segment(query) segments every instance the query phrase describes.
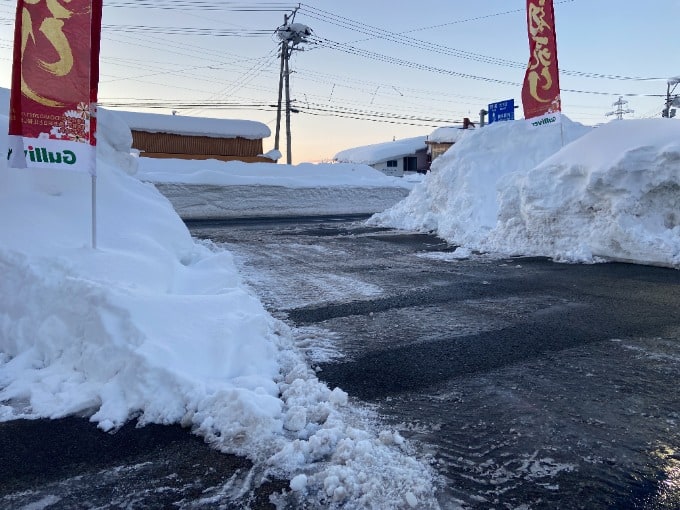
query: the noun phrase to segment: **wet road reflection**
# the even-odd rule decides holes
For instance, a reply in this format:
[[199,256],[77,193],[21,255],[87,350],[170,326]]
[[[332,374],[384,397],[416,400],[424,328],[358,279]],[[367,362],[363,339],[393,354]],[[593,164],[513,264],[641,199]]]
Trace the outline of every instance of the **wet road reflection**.
[[418,445],[441,474],[439,497],[442,508],[611,508],[680,509],[680,395],[677,382],[680,371],[680,271],[622,264],[564,265],[541,259],[499,259],[478,254],[462,259],[449,256],[455,249],[432,235],[402,233],[365,227],[360,221],[317,221],[311,223],[217,225],[193,227],[193,234],[224,244],[234,253],[247,280],[273,314],[296,327],[298,345],[305,350],[323,380],[376,407],[385,420]]

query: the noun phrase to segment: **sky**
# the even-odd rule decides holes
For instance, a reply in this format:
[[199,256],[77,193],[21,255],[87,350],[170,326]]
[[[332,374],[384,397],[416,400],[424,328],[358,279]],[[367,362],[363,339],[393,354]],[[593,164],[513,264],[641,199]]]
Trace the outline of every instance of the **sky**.
[[[279,67],[275,29],[283,23],[284,15],[299,7],[294,21],[308,25],[315,32],[311,42],[291,57],[291,96],[298,111],[292,118],[293,163],[327,161],[346,148],[429,134],[434,128],[461,121],[464,116],[477,120],[480,110],[492,102],[514,98],[521,118],[520,92],[529,51],[524,0],[488,0],[473,2],[429,0],[395,3],[382,0],[372,2],[319,0],[301,4],[290,2],[217,2],[209,0],[104,1],[101,61],[100,102],[106,106],[148,111],[151,102],[158,107],[155,111],[184,115],[257,120],[275,130]],[[649,118],[661,115],[668,77],[680,75],[673,38],[680,15],[679,0],[655,0],[651,3],[613,0],[555,0],[557,47],[564,112],[573,120],[592,126],[606,121],[620,96],[629,102],[623,108],[635,110],[626,118]],[[15,1],[0,0],[0,86],[10,86]],[[274,147],[274,134],[265,141],[265,152]]]
[[[366,198],[358,190],[410,189],[407,196],[373,215],[367,223],[414,231],[433,231],[459,248],[440,256],[455,265],[461,258],[538,255],[566,263],[595,263],[613,259],[680,269],[680,122],[676,119],[614,120],[595,129],[568,119],[537,128],[525,121],[501,122],[469,132],[432,165],[432,170],[420,181],[407,183],[360,164],[305,164],[289,166],[255,163],[145,159],[131,155],[131,130],[114,111],[102,109],[99,115],[97,174],[97,249],[90,245],[90,176],[85,173],[36,169],[12,170],[0,159],[0,216],[13,219],[0,224],[0,420],[86,415],[104,431],[114,431],[129,419],[144,423],[181,423],[222,451],[246,456],[255,463],[254,477],[273,475],[289,479],[288,503],[311,508],[436,508],[437,474],[414,446],[383,424],[373,410],[339,388],[331,388],[318,379],[308,360],[333,349],[332,338],[315,340],[320,353],[305,353],[305,335],[270,315],[254,291],[245,284],[231,253],[219,245],[193,239],[170,202],[158,190],[163,183],[189,183],[199,199],[204,185],[219,185],[278,186],[279,195],[270,195],[272,212],[297,188],[313,188],[332,205],[340,192],[348,209]],[[40,496],[30,493],[6,496],[27,506]],[[227,495],[218,486],[203,503]],[[7,126],[6,99],[0,113],[0,126]],[[0,130],[0,145],[6,144],[6,128]]]

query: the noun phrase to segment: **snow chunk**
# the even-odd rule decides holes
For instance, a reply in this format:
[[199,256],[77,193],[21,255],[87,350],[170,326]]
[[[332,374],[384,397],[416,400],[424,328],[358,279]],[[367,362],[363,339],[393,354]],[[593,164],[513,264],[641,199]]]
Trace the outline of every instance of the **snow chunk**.
[[304,473],[296,476],[290,481],[290,486],[291,490],[299,492],[304,491],[306,487],[307,483],[307,477]]
[[405,497],[406,501],[411,508],[416,508],[418,504],[418,500],[415,495],[411,492],[410,491],[406,493]]
[[348,399],[348,394],[339,388],[335,388],[329,395],[329,401],[334,404],[338,406],[342,406],[347,405]]

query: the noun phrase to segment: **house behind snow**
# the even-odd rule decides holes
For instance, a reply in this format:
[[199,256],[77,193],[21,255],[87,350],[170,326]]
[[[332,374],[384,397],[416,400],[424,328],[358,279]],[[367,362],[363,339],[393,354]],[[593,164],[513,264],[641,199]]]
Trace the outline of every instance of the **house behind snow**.
[[440,127],[434,130],[427,138],[426,143],[428,147],[427,152],[431,162],[444,153],[453,145],[461,139],[470,130],[476,127],[469,119],[465,118],[462,124],[458,125]]
[[189,159],[215,159],[225,161],[236,160],[248,162],[272,162],[276,161],[263,155],[263,139],[270,136],[271,132],[267,125],[256,121],[228,119],[204,118],[175,115],[116,111],[131,129],[133,141],[132,147],[140,152],[141,157]]
[[428,169],[426,136],[420,136],[353,148],[342,151],[335,155],[334,161],[345,163],[366,164],[390,176],[403,176],[405,171],[425,173]]

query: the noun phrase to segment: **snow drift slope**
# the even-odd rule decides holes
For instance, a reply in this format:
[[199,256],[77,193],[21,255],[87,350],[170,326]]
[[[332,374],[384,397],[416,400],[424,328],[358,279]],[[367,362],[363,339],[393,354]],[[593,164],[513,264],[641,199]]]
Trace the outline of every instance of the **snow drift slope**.
[[525,121],[497,123],[470,134],[434,162],[432,171],[403,201],[371,218],[370,223],[404,229],[435,231],[449,242],[473,249],[513,255],[541,255],[564,261],[593,262],[600,257],[646,264],[680,266],[679,192],[680,188],[680,122],[668,119],[615,121],[595,129],[582,126],[563,118],[563,125],[551,125],[536,129]]
[[595,257],[680,267],[680,123],[663,119],[628,121],[614,121],[599,128],[568,146],[533,169],[508,176],[502,187],[498,225],[486,243],[487,249],[515,253],[545,255],[567,261],[592,261]]
[[105,431],[113,431],[129,419],[143,423],[181,423],[223,451],[246,456],[256,464],[254,475],[291,478],[291,497],[307,508],[384,508],[435,508],[432,470],[418,460],[398,433],[377,430],[373,414],[349,403],[348,394],[321,383],[295,347],[289,328],[269,315],[255,294],[243,284],[230,253],[211,245],[195,242],[169,202],[153,186],[134,177],[136,161],[129,156],[131,138],[124,123],[108,122],[103,115],[98,148],[98,249],[90,247],[90,176],[84,173],[8,169],[0,160],[0,248],[0,421],[38,417],[87,416]]

